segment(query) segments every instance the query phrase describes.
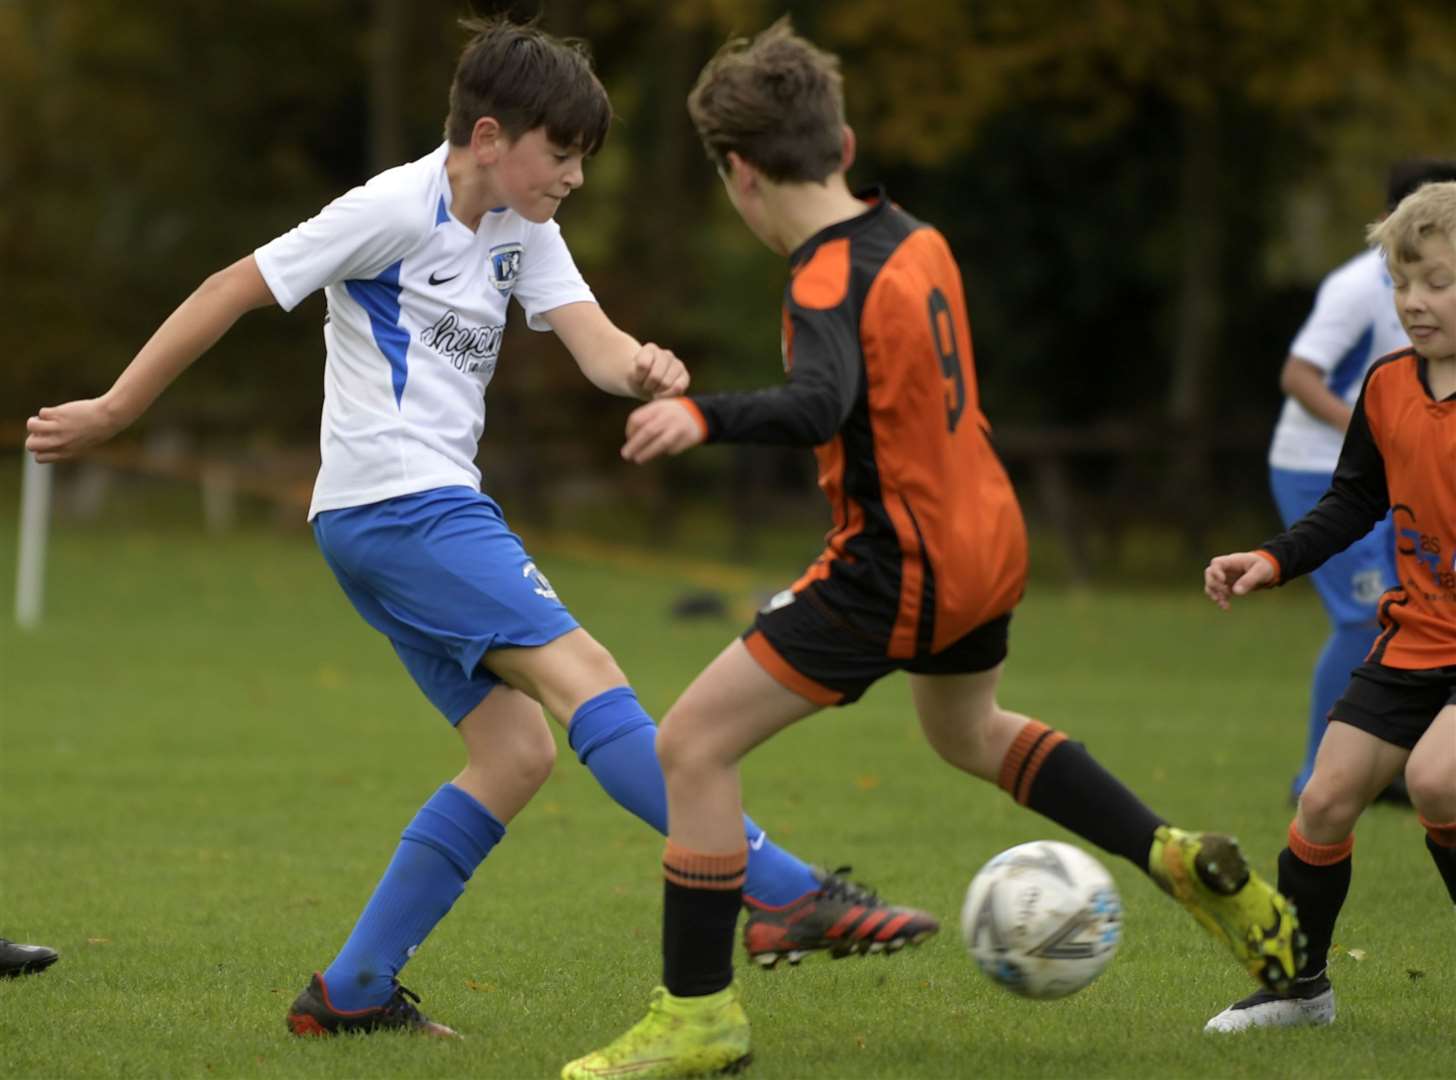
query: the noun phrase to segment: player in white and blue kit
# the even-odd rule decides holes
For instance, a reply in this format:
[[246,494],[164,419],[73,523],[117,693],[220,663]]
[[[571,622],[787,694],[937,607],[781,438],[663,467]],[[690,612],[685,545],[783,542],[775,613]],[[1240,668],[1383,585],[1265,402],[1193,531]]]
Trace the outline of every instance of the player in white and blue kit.
[[[1370,248],[1330,273],[1321,284],[1313,309],[1293,341],[1281,375],[1281,389],[1288,395],[1272,439],[1268,458],[1273,495],[1286,528],[1302,517],[1328,490],[1352,411],[1370,365],[1380,357],[1410,345],[1396,312],[1392,283],[1380,252]],[[1310,775],[1330,710],[1348,683],[1350,672],[1363,661],[1377,635],[1377,600],[1396,580],[1390,516],[1358,542],[1333,557],[1311,575],[1332,627],[1314,670],[1305,758],[1292,784],[1291,796],[1297,799]],[[1417,160],[1395,164],[1388,178],[1387,211],[1426,181],[1456,179],[1456,162]]]
[[[679,395],[688,386],[688,374],[673,353],[634,339],[611,324],[577,270],[553,218],[562,200],[583,182],[583,161],[600,147],[610,123],[611,107],[583,49],[534,29],[495,20],[464,24],[474,32],[454,75],[444,144],[421,159],[385,172],[329,204],[316,216],[211,277],[170,316],[103,397],[41,409],[29,422],[28,448],[43,462],[68,458],[122,430],[246,311],[275,302],[287,311],[320,288],[328,301],[321,466],[308,515],[325,558],[360,614],[386,636],[421,689],[460,733],[468,753],[465,769],[430,798],[404,832],[398,850],[339,955],[299,996],[288,1013],[289,1029],[303,1035],[402,1027],[440,1035],[455,1034],[420,1015],[395,977],[552,769],[556,747],[542,709],[568,722],[569,743],[614,800],[664,833],[667,803],[654,747],[656,730],[611,655],[578,625],[485,493],[474,461],[485,420],[484,396],[498,362],[508,303],[515,298],[533,329],[555,331],[589,380],[608,393],[641,398]],[[752,849],[746,890],[761,909],[780,909],[834,885],[745,820]]]

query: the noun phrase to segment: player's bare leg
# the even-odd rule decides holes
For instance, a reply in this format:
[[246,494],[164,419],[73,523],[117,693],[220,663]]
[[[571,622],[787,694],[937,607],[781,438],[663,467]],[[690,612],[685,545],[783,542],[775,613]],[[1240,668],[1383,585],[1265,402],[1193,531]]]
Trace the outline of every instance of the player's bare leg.
[[1412,751],[1405,767],[1405,775],[1414,806],[1426,822],[1438,824],[1456,822],[1456,707],[1448,706],[1440,712]]
[[949,764],[983,780],[996,782],[1011,745],[1031,718],[1000,708],[996,696],[1003,664],[990,670],[973,674],[937,676],[911,675],[910,682],[913,699],[922,730],[933,749]]
[[[580,627],[541,647],[499,649],[488,652],[484,662],[497,674],[537,699],[566,724],[572,747],[609,794],[625,808],[661,832],[667,832],[667,797],[655,747],[656,728],[641,707],[610,653]],[[744,896],[752,912],[768,912],[782,918],[797,913],[796,903],[828,887],[875,902],[872,895],[836,874],[828,874],[809,865],[775,843],[751,819],[741,817],[740,840],[746,835],[751,846]],[[755,954],[769,967],[779,956],[764,949]],[[902,937],[893,935],[885,940],[898,948]],[[828,940],[819,940],[809,948],[828,948]],[[796,949],[791,959],[795,960],[807,950]],[[869,949],[871,941],[857,942]]]
[[[445,912],[487,850],[473,847],[497,830],[496,839],[550,775],[555,757],[555,743],[539,704],[507,686],[497,686],[456,726],[467,751],[467,766],[427,805],[437,817],[440,810],[453,812],[469,822],[471,813],[482,819],[482,827],[474,838],[453,825],[443,829],[454,860],[466,859],[469,867],[456,865],[459,881],[452,887],[427,889],[435,874],[401,872],[404,877],[419,876],[420,895],[408,880],[396,887],[403,894],[384,899],[383,882],[329,973],[317,972],[291,1005],[286,1018],[289,1031],[304,1037],[398,1029],[439,1037],[454,1037],[457,1032],[424,1016],[415,1005],[420,999],[396,980],[392,964],[404,964],[407,952],[392,959],[387,948],[375,945],[372,918],[390,922],[400,911],[422,910],[409,945],[416,947]],[[387,981],[382,1003],[346,1008],[339,995],[352,989],[354,980]],[[395,858],[408,858],[414,849],[442,844],[441,837],[421,835],[415,843],[403,843]],[[406,839],[423,827],[418,819],[406,832]],[[435,860],[435,852],[424,852],[424,859]]]
[[1294,820],[1301,834],[1314,844],[1336,844],[1350,835],[1360,815],[1386,785],[1405,768],[1410,752],[1347,724],[1337,722],[1329,724],[1317,754],[1314,771],[1300,799]]
[[667,781],[670,808],[684,811],[671,817],[669,836],[676,844],[700,851],[730,851],[742,838],[734,819],[734,810],[741,805],[740,761],[749,751],[795,722],[817,711],[818,707],[774,680],[747,651],[741,640],[734,639],[689,686],[665,716],[658,736],[658,751]]
[[1332,1023],[1336,1014],[1335,996],[1325,968],[1335,922],[1349,888],[1354,825],[1362,812],[1404,767],[1408,752],[1347,724],[1331,722],[1320,744],[1313,772],[1300,797],[1298,810],[1289,831],[1289,845],[1280,855],[1279,887],[1299,907],[1301,926],[1306,938],[1307,954],[1290,986],[1275,990],[1265,989],[1236,1002],[1207,1022],[1206,1032],[1231,1033],[1258,1027],[1320,1026]]
[[[698,677],[665,717],[657,740],[668,788],[670,832],[665,852],[664,983],[656,990],[648,1015],[607,1047],[568,1064],[561,1075],[569,1080],[611,1075],[682,1077],[736,1070],[749,1059],[749,1026],[732,979],[732,946],[746,855],[741,822],[740,759],[755,746],[818,708],[780,684],[735,640]],[[830,881],[826,885],[806,899],[798,922],[816,930],[812,948],[832,947],[834,923],[853,930],[861,918]],[[887,927],[912,913],[883,905],[866,892],[860,899],[863,913]],[[815,917],[833,907],[833,924]]]
[[937,676],[911,675],[912,692],[926,738],[946,762],[970,774],[997,783],[1022,804],[1045,815],[1107,851],[1125,856],[1180,902],[1214,935],[1226,941],[1242,965],[1267,985],[1287,984],[1295,967],[1295,920],[1283,898],[1251,871],[1232,838],[1172,829],[1075,743],[1040,722],[1004,709],[995,701],[1001,666],[977,674]]
[[520,812],[550,776],[556,759],[556,743],[540,706],[528,696],[508,686],[498,686],[456,727],[467,752],[467,765],[451,782],[489,808],[503,824],[507,824]]
[[[741,801],[738,764],[749,751],[793,723],[816,712],[818,707],[772,678],[739,640],[734,641],[700,674],[666,716],[658,743],[668,781],[670,806],[684,808],[672,821],[670,839],[675,846],[692,851],[731,851],[723,825],[727,808]],[[751,960],[761,968],[773,968],[782,960],[795,965],[807,955],[823,951],[835,958],[869,954],[891,954],[908,945],[919,944],[939,930],[938,920],[923,911],[889,904],[871,890],[846,878],[848,869],[819,873],[818,888],[785,905],[767,906],[749,898],[742,942]]]
[[628,680],[609,651],[583,629],[577,628],[544,645],[531,647],[511,647],[491,649],[481,662],[507,683],[532,697],[565,726],[584,703],[607,690],[627,685]]
[[1426,845],[1454,906],[1456,906],[1456,751],[1456,708],[1447,707],[1440,713],[1413,750],[1405,771],[1421,823],[1427,832]]

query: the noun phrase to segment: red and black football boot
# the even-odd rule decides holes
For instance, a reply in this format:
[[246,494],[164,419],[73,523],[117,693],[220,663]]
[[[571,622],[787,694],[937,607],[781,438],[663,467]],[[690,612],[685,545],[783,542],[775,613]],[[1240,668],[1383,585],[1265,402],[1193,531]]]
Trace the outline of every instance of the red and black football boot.
[[810,952],[827,951],[835,959],[858,954],[895,953],[907,945],[918,945],[939,931],[939,921],[924,911],[887,904],[873,891],[844,877],[851,867],[844,866],[831,873],[818,872],[820,888],[780,907],[768,907],[746,898],[749,915],[744,928],[744,945],[751,959],[762,968],[771,969],[782,959],[796,965]]
[[365,1033],[383,1030],[400,1029],[434,1037],[459,1038],[459,1034],[449,1027],[430,1020],[419,1012],[415,1005],[421,998],[396,982],[393,996],[383,1005],[360,1010],[346,1011],[333,1008],[321,974],[315,973],[306,989],[295,999],[286,1017],[287,1028],[295,1035],[320,1037],[346,1033]]

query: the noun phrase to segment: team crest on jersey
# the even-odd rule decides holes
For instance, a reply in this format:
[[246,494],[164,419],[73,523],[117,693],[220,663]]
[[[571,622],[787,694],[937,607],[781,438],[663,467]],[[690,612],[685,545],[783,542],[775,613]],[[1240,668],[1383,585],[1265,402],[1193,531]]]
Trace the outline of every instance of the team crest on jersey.
[[537,595],[550,600],[559,600],[558,596],[546,577],[539,570],[534,562],[527,562],[522,569],[522,576],[530,582],[534,591]]
[[503,292],[510,292],[519,273],[522,254],[522,245],[517,242],[498,245],[490,249],[489,257],[492,281],[496,288]]

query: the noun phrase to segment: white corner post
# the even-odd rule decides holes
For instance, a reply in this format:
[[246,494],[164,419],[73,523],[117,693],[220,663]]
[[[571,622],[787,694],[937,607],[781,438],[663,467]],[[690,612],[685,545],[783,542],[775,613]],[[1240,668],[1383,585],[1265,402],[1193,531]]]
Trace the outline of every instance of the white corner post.
[[15,612],[16,622],[21,628],[29,630],[39,625],[43,610],[45,565],[52,482],[52,467],[37,462],[32,454],[22,451],[24,462],[22,478],[17,567]]

